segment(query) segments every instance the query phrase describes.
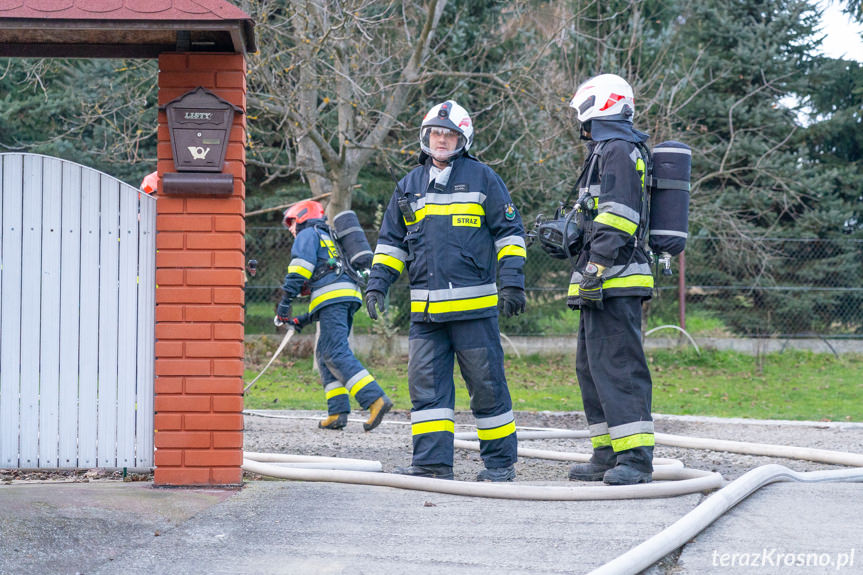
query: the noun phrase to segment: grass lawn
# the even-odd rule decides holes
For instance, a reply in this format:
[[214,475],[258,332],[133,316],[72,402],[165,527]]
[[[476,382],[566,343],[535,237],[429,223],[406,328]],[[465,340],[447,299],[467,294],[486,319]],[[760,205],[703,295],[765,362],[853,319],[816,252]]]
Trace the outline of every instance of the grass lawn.
[[[648,354],[654,385],[653,408],[654,413],[773,419],[832,421],[863,421],[863,356],[818,354],[793,351],[756,357],[733,352],[703,351],[699,357],[692,348],[676,351],[656,351]],[[515,409],[525,411],[566,411],[583,409],[576,381],[573,356],[559,355],[542,356],[532,355],[519,359],[509,355],[506,360],[506,371]],[[245,404],[247,409],[325,409],[325,404],[317,373],[312,371],[312,358],[279,358],[247,394]],[[410,400],[407,385],[406,357],[377,362],[360,358],[394,401],[396,409],[410,409]],[[456,410],[467,410],[470,402],[465,386],[456,367]],[[265,362],[255,361],[254,369],[246,369],[245,380],[251,381]]]

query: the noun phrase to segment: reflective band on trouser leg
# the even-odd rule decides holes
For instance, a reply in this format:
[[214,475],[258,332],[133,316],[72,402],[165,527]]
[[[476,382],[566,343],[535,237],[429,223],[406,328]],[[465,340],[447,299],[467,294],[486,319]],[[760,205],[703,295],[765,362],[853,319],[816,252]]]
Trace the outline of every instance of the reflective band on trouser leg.
[[384,395],[384,392],[375,379],[367,370],[364,369],[349,378],[345,385],[352,397],[354,397],[363,408],[368,408],[375,400]]
[[454,410],[446,408],[434,408],[411,412],[413,455],[412,461],[414,465],[444,464],[453,465]]
[[637,434],[617,439],[611,439],[611,445],[615,452],[619,452],[632,449],[638,447],[651,447],[655,445],[654,434],[643,433],[645,434]]
[[591,444],[594,449],[602,447],[612,446],[612,441],[610,436],[607,433],[605,434],[591,437]]
[[[332,415],[340,413],[350,413],[350,405],[347,391],[341,383],[337,381],[333,381],[324,385],[324,389],[327,406],[328,415]],[[327,370],[327,374],[331,377],[331,374],[324,365],[322,369]]]

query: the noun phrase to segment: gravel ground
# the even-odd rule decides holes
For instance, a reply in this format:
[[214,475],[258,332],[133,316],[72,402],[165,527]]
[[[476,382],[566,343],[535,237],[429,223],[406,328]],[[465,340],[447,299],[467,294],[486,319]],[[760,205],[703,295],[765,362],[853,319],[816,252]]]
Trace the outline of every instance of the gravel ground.
[[[317,429],[317,422],[323,411],[250,411],[245,418],[245,450],[251,451],[380,460],[386,473],[396,466],[410,464],[411,442],[408,411],[397,411],[389,413],[379,428],[367,433],[363,431],[361,423],[366,417],[365,412],[353,412],[346,428],[338,431]],[[777,422],[760,422],[667,416],[657,415],[655,432],[675,435],[814,448],[863,454],[863,423]],[[797,471],[840,468],[834,465],[806,461],[723,452],[680,448],[657,445],[654,456],[681,460],[688,467],[719,472],[726,480],[733,480],[752,468],[769,463],[779,463]],[[515,421],[520,429],[535,427],[577,430],[587,430],[587,425],[583,413],[517,412]],[[569,463],[521,457],[516,467],[519,481],[560,481],[566,478]],[[521,446],[578,453],[590,453],[590,445],[587,439],[521,440]],[[483,466],[478,453],[457,448],[455,452],[455,479],[471,481]],[[456,415],[456,431],[473,431],[471,414],[462,412]]]
[[[380,460],[386,473],[396,466],[410,465],[411,441],[408,411],[392,411],[377,429],[367,433],[361,428],[366,412],[353,412],[345,429],[336,431],[317,429],[317,421],[324,416],[323,411],[249,411],[245,417],[245,447],[246,451]],[[863,423],[805,422],[772,422],[656,415],[656,432],[684,436],[814,448],[863,454]],[[808,461],[656,445],[655,456],[680,460],[688,467],[719,472],[727,480],[733,480],[752,468],[769,463],[777,463],[798,471],[839,468],[838,466]],[[0,482],[22,481],[152,481],[152,473],[130,473],[124,478],[121,471],[106,469],[76,470],[0,470]],[[544,428],[586,430],[588,426],[581,412],[516,412],[516,422],[519,429]],[[522,457],[516,467],[519,481],[561,481],[566,479],[569,463]],[[577,453],[590,453],[590,443],[585,439],[521,440],[520,446]],[[483,467],[478,452],[456,449],[455,454],[455,479],[471,482]],[[472,414],[460,411],[456,416],[456,431],[474,431]]]

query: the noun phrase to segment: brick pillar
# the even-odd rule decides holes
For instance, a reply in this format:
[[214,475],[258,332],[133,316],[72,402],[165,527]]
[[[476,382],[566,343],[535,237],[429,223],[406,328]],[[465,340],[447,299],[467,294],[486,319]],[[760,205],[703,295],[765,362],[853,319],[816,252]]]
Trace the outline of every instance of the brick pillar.
[[[244,271],[245,114],[235,114],[223,171],[234,175],[234,194],[228,198],[167,196],[160,193],[157,203],[155,349],[155,485],[239,486],[242,482],[243,404]],[[244,110],[246,106],[245,58],[240,54],[165,53],[159,57],[159,105],[163,105],[200,85]],[[165,111],[159,111],[158,175],[175,171]]]

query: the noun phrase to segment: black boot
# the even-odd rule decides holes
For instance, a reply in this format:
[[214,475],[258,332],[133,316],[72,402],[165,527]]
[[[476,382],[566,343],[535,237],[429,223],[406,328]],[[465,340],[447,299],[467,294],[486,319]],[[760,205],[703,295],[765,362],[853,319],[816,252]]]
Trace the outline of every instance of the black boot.
[[393,472],[397,474],[407,475],[417,477],[423,477],[454,480],[453,467],[445,464],[430,464],[428,465],[412,465],[408,467],[396,467]]
[[585,463],[572,465],[569,470],[569,479],[573,481],[602,481],[605,472],[615,467],[616,463],[616,456],[613,449],[609,446],[595,448],[589,462]]
[[603,480],[606,484],[613,485],[631,485],[643,483],[648,483],[652,481],[652,473],[640,471],[634,467],[624,464],[620,464],[604,473]]
[[479,481],[503,482],[514,481],[516,474],[513,464],[507,467],[497,468],[487,468],[479,472],[476,478]]

